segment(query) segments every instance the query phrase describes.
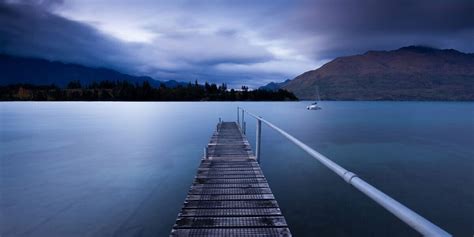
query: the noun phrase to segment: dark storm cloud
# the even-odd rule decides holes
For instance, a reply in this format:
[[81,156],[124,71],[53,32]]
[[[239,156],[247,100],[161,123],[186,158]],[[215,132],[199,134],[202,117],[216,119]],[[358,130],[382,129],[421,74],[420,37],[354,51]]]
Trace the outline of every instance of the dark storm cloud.
[[32,6],[35,6],[39,8],[48,9],[52,9],[64,3],[64,0],[18,0],[20,1],[14,0],[6,0],[6,2],[15,3],[19,3]]
[[317,2],[310,3],[306,8],[300,10],[295,17],[298,22],[305,22],[301,27],[303,31],[309,31],[318,32],[322,30],[333,32],[346,33],[372,33],[376,32],[384,33],[388,32],[393,33],[420,32],[453,32],[473,27],[473,17],[474,5],[472,1],[458,1],[420,0],[416,1],[404,0],[392,1],[394,0],[382,1],[367,0],[355,1],[337,0],[319,3]]
[[[129,63],[119,58],[126,58],[127,52],[121,49],[123,45],[119,42],[98,32],[91,27],[50,13],[44,10],[51,7],[52,1],[48,1],[49,3],[42,2],[38,5],[24,4],[10,4],[0,3],[0,38],[1,52],[20,56],[37,57],[52,60],[60,60],[65,62],[78,63],[86,65],[119,68],[121,65]],[[117,55],[115,59],[108,57],[111,55]]]
[[300,37],[322,36],[321,45],[314,46],[313,50],[317,57],[325,57],[330,58],[355,53],[360,53],[372,49],[393,49],[410,44],[425,44],[442,48],[455,48],[466,51],[472,52],[474,48],[473,42],[474,38],[474,1],[468,0],[455,1],[433,0],[424,0],[414,1],[404,0],[396,1],[392,0],[384,1],[365,0],[357,1],[336,0],[334,1],[308,1],[300,7],[296,7],[289,15],[288,20],[283,22],[279,27],[297,29],[294,33]]
[[[217,64],[226,63],[239,64],[243,65],[267,61],[272,59],[271,54],[257,47],[250,47],[246,44],[241,42],[232,29],[218,31],[211,39],[204,38],[195,32],[186,33],[168,32],[162,32],[162,40],[153,45],[122,41],[107,35],[88,24],[68,19],[53,13],[49,11],[59,5],[62,1],[25,1],[21,3],[12,3],[1,1],[0,6],[0,52],[19,56],[36,57],[97,67],[108,67],[124,72],[138,75],[143,74],[150,75],[158,79],[175,79],[189,81],[197,79],[218,82],[240,78],[245,76],[228,75],[224,72],[213,72],[212,67]],[[220,46],[225,42],[234,45],[230,48],[226,45]]]
[[472,0],[443,1],[439,0],[397,1],[392,0],[380,1],[373,0],[293,1],[285,0],[263,1],[227,1],[205,0],[199,2],[184,0],[169,1],[149,0],[138,0],[134,2],[119,0],[110,1],[102,0],[91,1],[73,0],[0,0],[0,52],[23,56],[30,56],[94,66],[110,67],[128,73],[149,75],[159,79],[204,80],[215,82],[225,82],[237,86],[243,83],[253,86],[260,85],[272,80],[279,81],[296,76],[304,71],[315,68],[335,57],[363,53],[369,50],[390,50],[409,45],[426,45],[442,48],[453,48],[466,52],[474,52],[474,4]]

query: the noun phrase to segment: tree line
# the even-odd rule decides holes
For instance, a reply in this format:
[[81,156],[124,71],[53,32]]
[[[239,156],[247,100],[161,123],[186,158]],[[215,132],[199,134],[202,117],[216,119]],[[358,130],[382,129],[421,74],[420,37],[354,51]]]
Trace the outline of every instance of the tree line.
[[288,101],[297,100],[296,96],[292,93],[285,90],[272,91],[264,90],[249,90],[247,86],[242,86],[240,90],[228,89],[226,83],[219,85],[206,83],[203,85],[197,82],[184,85],[178,85],[175,87],[167,87],[164,83],[157,87],[153,87],[147,80],[140,83],[132,83],[128,81],[108,81],[94,82],[84,86],[80,81],[71,81],[63,88],[53,85],[43,85],[19,84],[4,86],[0,86],[0,99],[3,101],[22,100],[31,101]]

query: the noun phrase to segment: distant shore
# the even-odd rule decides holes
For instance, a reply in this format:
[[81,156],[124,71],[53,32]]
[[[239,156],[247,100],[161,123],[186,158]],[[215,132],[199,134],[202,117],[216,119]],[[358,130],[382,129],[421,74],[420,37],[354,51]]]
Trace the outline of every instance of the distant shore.
[[71,81],[65,89],[54,85],[41,85],[19,84],[4,86],[0,86],[0,101],[298,101],[297,97],[292,93],[285,90],[272,91],[264,90],[250,90],[243,85],[241,90],[228,89],[225,84],[219,85],[206,83],[203,85],[190,83],[185,86],[167,87],[163,85],[157,87],[153,87],[146,81],[141,84],[133,84],[127,81],[105,81],[84,86],[78,81]]

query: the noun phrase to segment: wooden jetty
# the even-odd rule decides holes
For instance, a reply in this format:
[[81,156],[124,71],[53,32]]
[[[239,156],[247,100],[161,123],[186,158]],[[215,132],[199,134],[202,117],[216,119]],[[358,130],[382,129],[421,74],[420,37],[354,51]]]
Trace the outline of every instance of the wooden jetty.
[[236,122],[220,122],[207,147],[196,176],[187,196],[182,209],[179,214],[170,236],[291,236],[287,223],[269,186],[245,136]]

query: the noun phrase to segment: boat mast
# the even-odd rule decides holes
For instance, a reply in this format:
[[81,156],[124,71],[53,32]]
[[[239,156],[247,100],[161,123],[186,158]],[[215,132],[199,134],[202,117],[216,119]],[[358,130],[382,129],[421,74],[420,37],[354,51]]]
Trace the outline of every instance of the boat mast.
[[319,89],[317,85],[316,87],[316,102],[319,102],[320,100]]

